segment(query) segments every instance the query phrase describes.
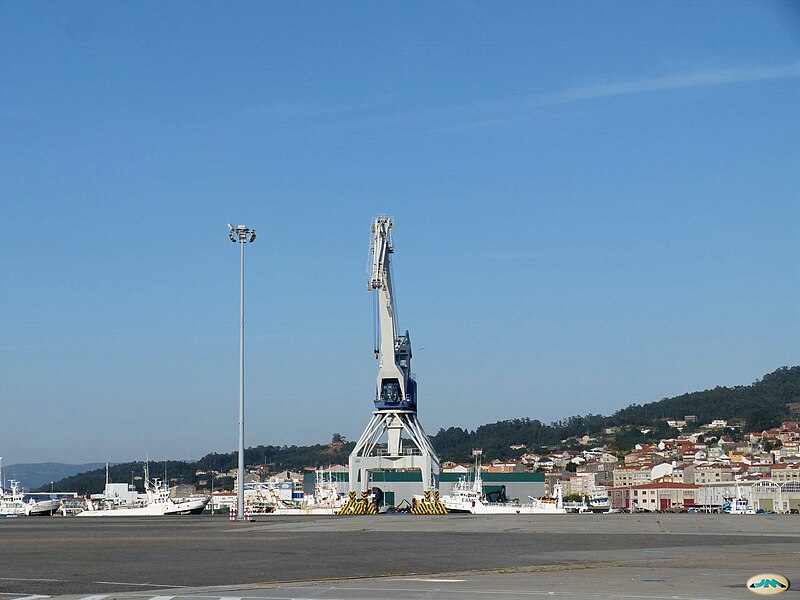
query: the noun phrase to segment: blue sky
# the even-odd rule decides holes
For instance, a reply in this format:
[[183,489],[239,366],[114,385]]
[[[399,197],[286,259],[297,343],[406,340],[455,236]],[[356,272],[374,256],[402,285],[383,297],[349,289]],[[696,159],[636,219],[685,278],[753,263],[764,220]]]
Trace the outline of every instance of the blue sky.
[[550,3],[432,3],[58,3],[3,2],[0,6],[0,192],[4,227],[0,233],[0,385],[2,462],[128,460],[149,457],[190,458],[237,447],[239,252],[227,239],[226,222],[245,223],[259,233],[247,252],[247,445],[322,443],[335,432],[356,439],[371,415],[376,363],[373,357],[371,297],[365,289],[369,223],[377,213],[395,217],[395,269],[400,328],[412,331],[422,424],[428,432],[518,417],[552,420],[588,412],[608,414],[627,405],[720,385],[747,384],[780,366],[800,364],[800,243],[800,8],[793,2]]

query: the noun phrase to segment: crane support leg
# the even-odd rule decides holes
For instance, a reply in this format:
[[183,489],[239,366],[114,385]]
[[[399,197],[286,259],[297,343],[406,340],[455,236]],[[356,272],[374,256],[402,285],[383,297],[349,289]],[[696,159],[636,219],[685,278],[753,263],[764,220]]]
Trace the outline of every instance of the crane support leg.
[[[422,489],[438,488],[439,474],[439,460],[418,420],[416,411],[397,411],[387,410],[374,412],[369,424],[359,439],[349,458],[349,470],[350,490],[359,493],[369,488],[369,472],[379,470],[420,470],[422,477]],[[386,439],[385,447],[378,447],[381,439]]]

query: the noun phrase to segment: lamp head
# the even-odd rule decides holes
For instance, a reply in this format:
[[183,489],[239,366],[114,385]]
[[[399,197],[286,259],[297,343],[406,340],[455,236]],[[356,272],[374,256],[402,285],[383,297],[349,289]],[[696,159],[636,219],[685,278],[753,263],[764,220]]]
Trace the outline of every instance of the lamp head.
[[244,225],[239,225],[234,228],[233,224],[228,223],[229,233],[229,237],[232,242],[238,242],[242,243],[255,241],[256,236],[255,231],[251,230]]

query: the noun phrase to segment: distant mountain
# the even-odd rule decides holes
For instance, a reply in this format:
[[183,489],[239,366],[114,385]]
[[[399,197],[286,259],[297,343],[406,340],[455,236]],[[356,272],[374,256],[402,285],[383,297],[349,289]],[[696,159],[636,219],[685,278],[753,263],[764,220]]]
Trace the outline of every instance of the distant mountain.
[[20,482],[23,488],[32,490],[43,487],[51,482],[56,482],[79,473],[105,467],[105,463],[91,463],[78,465],[58,463],[21,463],[2,467],[3,477],[6,481],[14,479]]

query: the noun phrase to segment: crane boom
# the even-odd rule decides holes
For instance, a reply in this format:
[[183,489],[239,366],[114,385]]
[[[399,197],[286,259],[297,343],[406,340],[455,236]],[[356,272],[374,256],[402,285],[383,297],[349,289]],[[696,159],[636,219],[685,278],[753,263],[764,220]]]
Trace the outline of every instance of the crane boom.
[[390,258],[394,251],[392,240],[393,221],[388,217],[376,217],[371,226],[371,247],[372,265],[368,287],[369,291],[375,290],[378,295],[378,311],[380,339],[379,352],[380,363],[377,379],[375,403],[377,409],[416,410],[416,384],[411,371],[411,344],[408,330],[401,336],[397,336],[396,317],[393,295]]

